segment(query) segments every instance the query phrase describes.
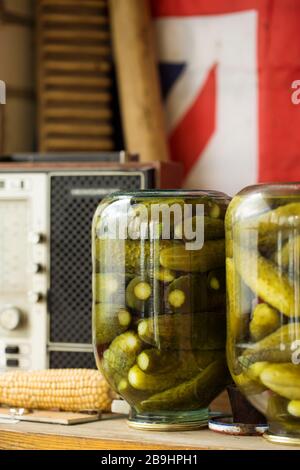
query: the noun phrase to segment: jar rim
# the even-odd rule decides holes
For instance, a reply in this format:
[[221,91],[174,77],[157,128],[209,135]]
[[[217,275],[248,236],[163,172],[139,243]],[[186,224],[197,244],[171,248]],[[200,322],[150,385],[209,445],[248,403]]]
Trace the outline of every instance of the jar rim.
[[263,183],[259,183],[252,185],[247,186],[237,193],[237,195],[242,196],[249,194],[253,194],[262,192],[265,193],[269,193],[270,196],[275,195],[275,196],[286,195],[290,190],[292,194],[296,191],[300,193],[300,181],[296,181],[294,182],[277,182]]
[[129,197],[146,197],[144,198],[153,197],[161,197],[166,198],[171,196],[172,198],[188,197],[194,198],[192,197],[206,196],[218,199],[226,200],[230,200],[230,198],[227,194],[220,191],[213,190],[209,190],[193,189],[194,190],[186,189],[143,189],[145,190],[119,191],[113,192],[110,196],[114,198]]

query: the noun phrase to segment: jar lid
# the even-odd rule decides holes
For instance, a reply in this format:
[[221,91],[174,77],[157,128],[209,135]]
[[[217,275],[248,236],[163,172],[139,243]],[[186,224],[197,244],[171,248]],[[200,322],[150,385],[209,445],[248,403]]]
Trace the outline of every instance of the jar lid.
[[142,422],[128,419],[127,422],[128,426],[134,429],[142,430],[155,431],[186,431],[196,430],[202,428],[206,428],[208,425],[208,420],[206,419],[198,421],[185,422],[179,423],[164,423],[146,422]]

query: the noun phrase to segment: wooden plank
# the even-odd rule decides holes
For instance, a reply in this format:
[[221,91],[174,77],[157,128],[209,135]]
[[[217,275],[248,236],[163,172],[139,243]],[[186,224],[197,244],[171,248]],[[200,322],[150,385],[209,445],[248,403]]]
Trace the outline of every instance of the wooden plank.
[[55,44],[51,43],[49,44],[45,43],[43,46],[43,54],[61,54],[59,53],[68,54],[76,54],[74,55],[85,54],[99,56],[111,56],[112,51],[110,46],[106,45],[102,45],[76,44]]
[[78,92],[70,90],[59,91],[55,90],[44,90],[43,97],[46,102],[55,101],[59,101],[62,103],[72,102],[85,103],[109,103],[111,100],[111,94],[107,92],[90,92],[92,91],[84,92],[86,91]]
[[100,138],[96,139],[78,138],[80,139],[75,138],[76,136],[72,138],[49,138],[45,139],[45,146],[46,150],[51,151],[104,151],[113,150],[114,146],[113,141],[105,138],[101,139]]
[[56,107],[55,108],[47,107],[43,109],[43,116],[45,120],[50,119],[75,119],[73,118],[96,120],[111,119],[113,115],[111,108],[90,108],[84,107],[73,109],[69,107],[65,107]]
[[61,134],[71,134],[79,136],[81,135],[102,136],[111,136],[113,133],[113,128],[111,125],[99,124],[91,124],[88,122],[84,124],[83,123],[77,124],[66,124],[62,122],[55,123],[46,123],[43,127],[43,133],[47,135],[54,134],[58,135]]
[[108,62],[102,61],[96,61],[84,62],[78,61],[66,62],[60,61],[50,60],[45,62],[44,66],[46,71],[52,71],[87,72],[96,72],[101,73],[110,72],[112,67],[111,63],[107,61]]
[[[101,418],[99,414],[76,413],[68,412],[57,411],[41,410],[36,410],[17,417],[16,419],[22,421],[29,421],[39,423],[59,424],[66,425],[80,424],[90,422],[99,421]],[[12,419],[10,411],[8,408],[0,408],[0,419],[3,418],[8,419],[6,420]]]
[[72,3],[66,4],[60,4],[56,3],[56,4],[47,5],[43,4],[41,10],[43,14],[47,13],[56,14],[88,15],[107,16],[108,14],[108,6],[93,5]]
[[266,441],[261,437],[240,437],[218,434],[207,429],[185,432],[162,432],[140,431],[128,428],[124,419],[104,419],[95,423],[88,423],[77,426],[64,426],[21,422],[17,424],[0,424],[0,449],[79,449],[112,450],[151,449],[156,450],[165,449],[232,450],[299,450],[299,447],[286,446],[272,444]]
[[[101,441],[91,438],[87,439],[80,437],[75,438],[61,435],[57,436],[33,433],[21,433],[17,431],[5,430],[7,431],[0,431],[0,449],[5,450],[134,450],[138,449],[145,450],[165,450],[170,448],[169,446],[131,443],[124,443],[119,441],[105,440]],[[174,446],[172,449],[186,449],[187,447]]]
[[91,87],[93,88],[98,87],[99,89],[108,88],[112,87],[112,81],[111,77],[105,76],[84,76],[56,75],[50,74],[52,75],[44,75],[44,87],[51,86],[72,86]]
[[148,0],[141,1],[137,0],[110,0],[111,21],[118,83],[121,105],[121,113],[128,152],[139,152],[143,161],[151,161],[156,160],[167,161],[169,157],[162,102],[161,97],[153,33],[153,24]]
[[[56,41],[65,40],[71,40],[75,39],[78,40],[78,31],[58,29],[59,30],[52,29],[48,29],[44,28],[46,29],[41,30],[40,35],[43,40],[58,40]],[[103,30],[81,30],[80,33],[80,38],[84,41],[88,40],[91,41],[107,41],[110,39],[110,35],[109,31]]]
[[81,25],[86,25],[101,26],[110,24],[106,15],[98,15],[76,14],[68,14],[70,13],[62,14],[64,13],[59,14],[47,12],[48,13],[43,13],[41,17],[41,21],[43,25],[49,24],[62,25],[70,25],[74,26]]
[[94,8],[96,7],[100,7],[104,8],[108,6],[108,1],[106,0],[39,0],[42,5],[65,5],[70,6],[68,5],[86,6]]

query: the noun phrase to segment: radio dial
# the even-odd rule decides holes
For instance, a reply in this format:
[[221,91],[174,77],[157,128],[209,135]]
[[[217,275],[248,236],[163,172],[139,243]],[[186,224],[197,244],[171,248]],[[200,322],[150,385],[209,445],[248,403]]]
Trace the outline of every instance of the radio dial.
[[31,303],[37,303],[41,302],[44,298],[43,294],[39,292],[30,291],[28,294],[28,298]]
[[42,265],[38,263],[33,263],[29,270],[29,272],[32,274],[37,274],[43,272],[43,267]]
[[16,329],[19,325],[21,320],[21,311],[16,307],[10,306],[12,307],[7,307],[3,309],[0,313],[0,324],[2,328],[8,331],[12,331]]
[[29,240],[32,244],[36,245],[42,243],[44,241],[44,237],[42,233],[36,232],[31,232],[29,235]]

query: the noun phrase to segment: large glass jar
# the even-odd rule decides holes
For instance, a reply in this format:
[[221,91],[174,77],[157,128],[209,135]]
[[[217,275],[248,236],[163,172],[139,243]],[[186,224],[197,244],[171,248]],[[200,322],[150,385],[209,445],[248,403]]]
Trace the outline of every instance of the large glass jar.
[[244,189],[231,201],[226,216],[226,258],[228,317],[227,342],[227,354],[230,371],[235,382],[253,405],[268,417],[269,431],[265,437],[275,442],[300,443],[300,254],[300,184],[273,184],[271,185],[258,185]]
[[168,429],[175,426],[183,428],[198,427],[207,422],[209,404],[223,389],[228,379],[225,358],[226,310],[224,217],[229,200],[223,193],[195,191],[142,191],[137,193],[116,193],[103,200],[96,211],[93,222],[93,330],[94,346],[97,364],[115,391],[121,395],[131,406],[130,425],[137,427],[148,427],[152,429]]

